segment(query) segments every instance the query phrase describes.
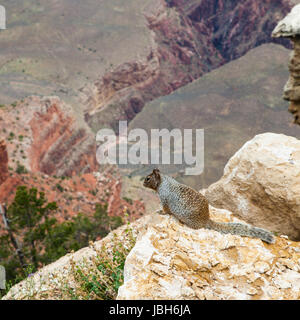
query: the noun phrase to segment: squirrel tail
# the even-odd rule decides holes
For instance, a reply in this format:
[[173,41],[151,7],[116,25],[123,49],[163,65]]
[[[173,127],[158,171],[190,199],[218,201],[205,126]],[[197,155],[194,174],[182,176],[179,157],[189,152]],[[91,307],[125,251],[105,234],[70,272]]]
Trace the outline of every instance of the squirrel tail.
[[205,227],[219,232],[227,234],[228,233],[242,236],[246,236],[250,237],[259,238],[264,241],[268,243],[274,243],[275,239],[271,232],[261,228],[255,227],[240,223],[221,223],[210,220],[209,220],[206,226]]

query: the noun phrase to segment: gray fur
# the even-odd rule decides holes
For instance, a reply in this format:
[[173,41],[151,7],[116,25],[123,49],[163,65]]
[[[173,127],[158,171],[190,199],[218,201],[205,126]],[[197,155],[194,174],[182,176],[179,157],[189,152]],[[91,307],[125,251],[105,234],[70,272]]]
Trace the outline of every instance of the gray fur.
[[244,236],[259,238],[268,243],[274,243],[274,236],[268,231],[263,229],[239,223],[219,223],[210,219],[209,214],[209,205],[207,199],[202,194],[190,187],[179,183],[171,177],[161,174],[158,169],[154,169],[152,174],[148,175],[145,179],[144,186],[152,189],[157,192],[161,202],[164,213],[174,215],[176,218],[189,227],[194,229],[205,228],[212,229],[222,233],[227,233]]

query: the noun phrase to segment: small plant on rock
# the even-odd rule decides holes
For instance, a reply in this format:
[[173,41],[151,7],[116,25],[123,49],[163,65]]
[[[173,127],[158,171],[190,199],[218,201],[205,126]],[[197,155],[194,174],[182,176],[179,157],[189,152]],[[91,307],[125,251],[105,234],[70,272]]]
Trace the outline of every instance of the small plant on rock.
[[117,295],[119,287],[124,283],[124,276],[123,276],[125,261],[127,256],[135,244],[136,240],[133,234],[133,231],[128,222],[125,232],[125,237],[121,239],[115,232],[113,235],[112,244],[108,247],[103,245],[100,250],[96,248],[92,242],[91,247],[98,253],[91,261],[78,264],[73,263],[72,266],[74,277],[78,285],[76,289],[68,288],[68,292],[71,298],[93,300],[114,300]]

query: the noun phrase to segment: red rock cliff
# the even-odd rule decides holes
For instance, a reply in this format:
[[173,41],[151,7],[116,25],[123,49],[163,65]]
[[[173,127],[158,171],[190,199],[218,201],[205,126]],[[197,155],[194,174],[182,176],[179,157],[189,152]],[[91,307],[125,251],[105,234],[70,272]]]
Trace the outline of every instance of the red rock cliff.
[[7,147],[9,158],[9,166],[16,170],[18,163],[33,172],[40,172],[53,175],[62,176],[62,175],[69,176],[75,173],[83,173],[97,170],[95,137],[85,123],[81,123],[76,117],[72,108],[57,97],[41,97],[32,96],[19,103],[15,106],[10,106],[0,110],[0,127],[4,128],[0,133],[0,137],[7,141]]

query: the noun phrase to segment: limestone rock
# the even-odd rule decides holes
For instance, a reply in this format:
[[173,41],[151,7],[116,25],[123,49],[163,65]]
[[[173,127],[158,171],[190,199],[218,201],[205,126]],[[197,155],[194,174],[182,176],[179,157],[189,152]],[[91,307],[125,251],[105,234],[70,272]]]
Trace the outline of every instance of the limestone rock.
[[280,37],[287,37],[292,40],[294,49],[291,55],[289,64],[290,76],[284,88],[284,99],[290,101],[289,111],[294,115],[294,122],[300,125],[300,59],[300,4],[297,4],[292,10],[277,26],[273,31],[272,36],[277,38]]
[[211,205],[230,210],[238,217],[251,224],[260,227],[287,235],[292,239],[296,240],[300,240],[300,163],[300,141],[293,137],[286,136],[281,134],[265,133],[256,136],[245,144],[229,161],[225,167],[223,177],[217,182],[211,185],[207,190],[205,194]]
[[[126,259],[124,274],[124,284],[119,289],[117,299],[268,299],[299,299],[300,279],[299,250],[300,244],[283,238],[276,238],[275,244],[270,245],[263,243],[260,239],[256,239],[227,234],[227,235],[205,229],[193,230],[183,225],[171,216],[165,216],[153,215],[153,220],[149,225],[146,233],[140,236],[135,246]],[[228,211],[210,207],[212,218],[218,221],[239,221]],[[280,259],[280,256],[286,256],[285,260]],[[290,263],[288,267],[286,261]]]
[[300,35],[300,4],[299,4],[295,6],[294,6],[289,14],[282,20],[278,23],[272,34],[273,37],[293,37],[297,35]]
[[[174,217],[152,214],[139,219],[131,225],[134,234],[137,238],[137,242],[127,257],[124,272],[124,284],[119,289],[117,299],[300,299],[300,244],[284,238],[277,238],[274,244],[263,243],[260,239],[256,239],[229,234],[225,235],[218,232],[205,229],[193,230],[181,224]],[[69,291],[78,289],[79,284],[71,267],[83,263],[89,271],[93,259],[104,244],[109,251],[114,236],[111,232],[107,237],[89,247],[67,255],[55,262],[41,269],[36,273],[13,287],[3,299],[70,299]],[[211,215],[214,220],[226,222],[239,222],[230,211],[210,207]],[[116,237],[126,245],[126,239],[124,235],[127,225],[116,230]]]

